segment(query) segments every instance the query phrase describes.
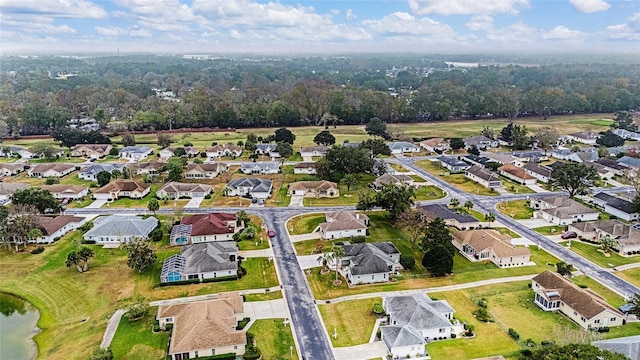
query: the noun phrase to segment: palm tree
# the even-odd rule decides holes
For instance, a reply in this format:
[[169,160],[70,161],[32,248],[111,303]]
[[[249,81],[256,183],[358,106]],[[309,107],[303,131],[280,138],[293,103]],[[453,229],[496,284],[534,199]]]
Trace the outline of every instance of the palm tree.
[[353,186],[356,186],[358,183],[358,181],[355,175],[353,174],[346,174],[341,180],[340,182],[347,187],[347,192],[350,192],[350,188]]
[[459,199],[455,198],[451,198],[453,199],[450,199],[450,206],[454,208],[457,208],[460,204],[460,203]]
[[610,252],[608,251],[612,249],[614,244],[615,244],[615,240],[613,239],[608,235],[605,236],[605,237],[601,239],[601,248],[605,254]]
[[94,251],[88,247],[86,246],[82,246],[77,252],[78,256],[81,260],[83,263],[83,272],[86,272],[88,269],[88,262],[90,258],[94,257]]
[[473,208],[474,205],[472,201],[468,200],[463,204],[464,208],[469,209],[469,210]]
[[333,261],[333,254],[330,252],[323,252],[317,259],[318,263],[320,263],[323,267],[323,271],[328,272],[329,268],[329,264]]
[[336,280],[334,281],[339,282],[338,278],[339,272],[338,273],[339,263],[344,255],[344,247],[340,246],[334,244],[332,248],[332,255],[335,261],[336,267],[335,266],[336,276]]
[[159,203],[156,198],[153,198],[148,201],[148,210],[152,211],[154,213],[154,217],[156,215],[156,211],[160,208]]
[[225,186],[223,189],[223,194],[226,198],[225,202],[228,202],[228,197],[231,190],[229,190],[231,189]]
[[242,224],[243,227],[247,226],[248,222],[249,222],[249,218],[246,212],[247,211],[241,210],[236,213],[236,215],[238,224]]
[[490,213],[485,214],[485,221],[489,222],[489,227],[491,227],[491,223],[496,220],[495,215],[493,213],[489,212]]
[[67,257],[65,261],[65,265],[68,267],[75,265],[78,271],[79,272],[83,272],[83,268],[79,265],[81,260],[80,259],[76,251],[71,251],[73,252],[68,253]]

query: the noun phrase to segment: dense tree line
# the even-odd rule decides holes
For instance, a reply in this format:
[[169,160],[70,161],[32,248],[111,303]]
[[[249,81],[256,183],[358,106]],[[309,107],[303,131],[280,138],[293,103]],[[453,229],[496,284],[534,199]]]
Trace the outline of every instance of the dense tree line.
[[[640,72],[636,65],[600,64],[484,67],[461,70],[451,69],[441,60],[429,60],[418,57],[368,59],[364,58],[331,58],[263,59],[251,61],[237,61],[226,59],[199,61],[169,57],[135,57],[71,59],[53,58],[22,59],[3,57],[0,62],[4,71],[0,76],[0,113],[12,133],[33,134],[48,133],[65,124],[70,117],[93,116],[103,122],[117,120],[130,130],[163,129],[186,127],[274,127],[308,125],[336,126],[340,124],[363,124],[376,117],[387,123],[469,118],[536,116],[543,118],[553,115],[581,112],[612,112],[640,107]],[[164,101],[155,95],[151,88],[172,90],[181,101]],[[66,80],[53,79],[49,74],[69,71],[78,73]],[[395,67],[403,70],[389,71]]]

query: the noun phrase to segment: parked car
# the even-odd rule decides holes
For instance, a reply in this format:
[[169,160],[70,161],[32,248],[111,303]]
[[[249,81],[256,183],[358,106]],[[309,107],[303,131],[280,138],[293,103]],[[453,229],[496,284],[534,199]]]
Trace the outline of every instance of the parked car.
[[271,238],[276,236],[275,232],[274,231],[270,229],[269,231],[268,229],[268,236]]
[[566,239],[575,238],[577,237],[577,233],[572,231],[568,231],[564,233],[561,236],[562,239]]

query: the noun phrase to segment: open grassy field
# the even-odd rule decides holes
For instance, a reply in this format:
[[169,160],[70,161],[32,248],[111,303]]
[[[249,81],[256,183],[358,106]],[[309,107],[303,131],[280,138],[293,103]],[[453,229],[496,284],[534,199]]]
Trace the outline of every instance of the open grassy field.
[[[373,298],[369,299],[346,301],[333,304],[322,305],[318,305],[319,310],[326,329],[328,331],[333,347],[339,347],[350,346],[368,343],[375,324],[376,318],[372,311],[374,303],[382,303],[382,298]],[[337,338],[333,338],[334,328],[338,335]]]
[[368,188],[369,184],[375,180],[376,176],[371,174],[356,174],[359,183],[348,190],[344,184],[339,183],[338,188],[340,196],[333,198],[306,198],[303,200],[304,206],[331,206],[352,205],[356,205],[358,201],[358,190]]
[[321,223],[325,222],[326,217],[323,213],[317,214],[308,214],[296,216],[288,221],[287,226],[291,235],[295,235],[306,234],[310,233]]
[[443,190],[436,186],[432,185],[422,186],[418,187],[415,191],[415,201],[434,200],[443,198],[447,195]]
[[111,346],[115,359],[147,360],[154,359],[160,360],[165,357],[167,347],[170,337],[170,332],[164,331],[156,333],[152,331],[157,311],[157,307],[150,307],[145,317],[135,322],[131,322],[124,317],[122,317],[112,342]]
[[421,168],[437,176],[439,176],[445,181],[463,191],[479,195],[492,196],[500,195],[494,190],[483,186],[475,182],[468,178],[463,174],[458,173],[454,174],[450,174],[447,169],[440,166],[438,162],[427,160],[422,160],[414,163]]
[[531,229],[541,234],[546,236],[553,235],[557,235],[562,234],[565,230],[566,226],[555,225],[551,225],[553,226],[548,226]]
[[[611,268],[617,266],[639,262],[640,262],[640,255],[628,256],[622,256],[613,251],[610,251],[608,256],[599,251],[600,249],[599,245],[594,245],[574,240],[571,243],[571,250],[583,257],[591,261],[604,268]],[[566,246],[566,242],[561,243]]]
[[522,194],[535,193],[535,191],[534,191],[528,187],[514,182],[506,178],[501,176],[502,181],[502,185],[505,190],[511,193],[518,194]]
[[256,346],[260,349],[262,355],[262,359],[298,359],[296,348],[290,327],[283,324],[284,319],[264,319],[262,320],[257,320],[247,331],[255,335]]
[[640,268],[631,268],[633,269],[629,269],[615,272],[616,275],[625,280],[635,285],[640,287]]
[[497,206],[498,211],[517,220],[530,219],[533,217],[533,210],[528,205],[528,200],[513,200],[500,203]]

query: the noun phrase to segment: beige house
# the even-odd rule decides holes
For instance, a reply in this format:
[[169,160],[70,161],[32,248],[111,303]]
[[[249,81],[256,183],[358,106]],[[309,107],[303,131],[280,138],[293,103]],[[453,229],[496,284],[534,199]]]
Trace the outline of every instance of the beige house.
[[580,222],[572,224],[568,226],[568,231],[573,231],[582,239],[599,242],[604,238],[608,237],[614,240],[614,248],[624,255],[632,255],[640,252],[640,230],[632,226],[623,223],[618,220],[611,219],[594,222]]
[[188,198],[199,197],[203,197],[212,192],[212,186],[205,184],[187,183],[173,182],[169,182],[164,185],[157,191],[156,196],[160,199],[164,199],[166,198],[171,199]]
[[20,164],[0,164],[0,176],[12,176],[16,175],[21,172],[24,171],[24,165]]
[[212,179],[216,177],[222,173],[228,170],[227,164],[223,163],[200,164],[192,163],[193,164],[188,164],[184,174],[185,179]]
[[74,171],[77,168],[73,165],[65,164],[43,163],[34,166],[29,169],[27,173],[29,177],[42,178],[46,178],[50,177],[59,178],[63,177]]
[[135,165],[134,165],[136,169],[136,174],[141,175],[159,175],[162,171],[165,165],[159,162],[143,162]]
[[102,187],[94,191],[93,196],[96,200],[114,200],[122,197],[126,197],[134,199],[140,199],[149,194],[151,185],[133,180],[127,180],[119,179],[113,181]]
[[523,168],[510,164],[505,164],[497,169],[499,174],[519,184],[524,185],[535,185],[537,181],[535,177],[526,172]]
[[83,197],[87,195],[89,191],[88,187],[80,185],[58,184],[54,184],[52,185],[44,185],[40,186],[41,189],[47,190],[52,194],[54,198],[59,199],[78,199]]
[[442,138],[434,138],[430,139],[424,140],[419,143],[421,147],[425,149],[430,152],[439,152],[441,153],[449,150],[450,148],[449,141]]
[[548,270],[532,278],[532,284],[531,288],[535,292],[534,303],[545,311],[558,311],[585,329],[593,329],[603,327],[611,327],[623,325],[624,315],[619,311],[607,304],[605,300],[589,290],[580,288],[569,280],[554,272]]
[[514,267],[531,265],[530,258],[530,251],[526,248],[521,248],[513,246],[510,241],[510,236],[501,234],[494,230],[467,230],[454,233],[452,241],[453,245],[466,257],[471,261],[484,261],[489,260],[497,266],[502,268],[507,267]]
[[9,183],[0,182],[0,203],[4,202],[9,200],[9,199],[16,191],[25,189],[31,186],[27,183],[15,183],[7,182]]
[[592,209],[566,196],[550,196],[548,197],[532,198],[530,201],[530,206],[534,211],[533,218],[542,218],[552,223],[559,225],[568,225],[576,222],[597,221],[601,212]]
[[237,293],[222,293],[217,299],[171,305],[162,305],[158,307],[157,319],[161,328],[166,328],[166,324],[173,324],[168,354],[171,360],[182,360],[226,354],[244,355],[247,342],[246,331],[236,329],[237,324],[244,316],[243,298]]
[[474,165],[469,168],[465,171],[465,176],[471,180],[485,187],[490,188],[500,188],[502,183],[502,182],[497,174],[493,172],[478,165]]
[[222,157],[226,156],[233,157],[237,157],[241,155],[243,151],[242,147],[237,145],[231,144],[227,144],[225,145],[216,145],[210,148],[206,152],[206,156],[211,160]]
[[291,183],[289,186],[289,191],[290,195],[302,195],[305,197],[339,197],[339,191],[336,183],[328,181],[323,180],[319,181],[303,181]]
[[385,173],[379,177],[375,179],[375,180],[371,185],[373,189],[377,191],[382,189],[384,186],[389,185],[414,186],[414,179],[409,176],[400,174],[393,175],[388,173]]
[[294,165],[294,174],[315,174],[317,173],[316,168],[316,166],[314,162],[302,162]]
[[80,157],[91,158],[95,159],[102,158],[109,154],[109,153],[112,148],[112,144],[78,144],[72,148],[71,152],[71,156],[76,157]]
[[320,224],[319,227],[322,239],[334,239],[358,236],[367,236],[367,228],[369,224],[369,219],[367,215],[361,213],[357,213],[346,211],[338,211],[336,212],[326,213],[326,222]]

